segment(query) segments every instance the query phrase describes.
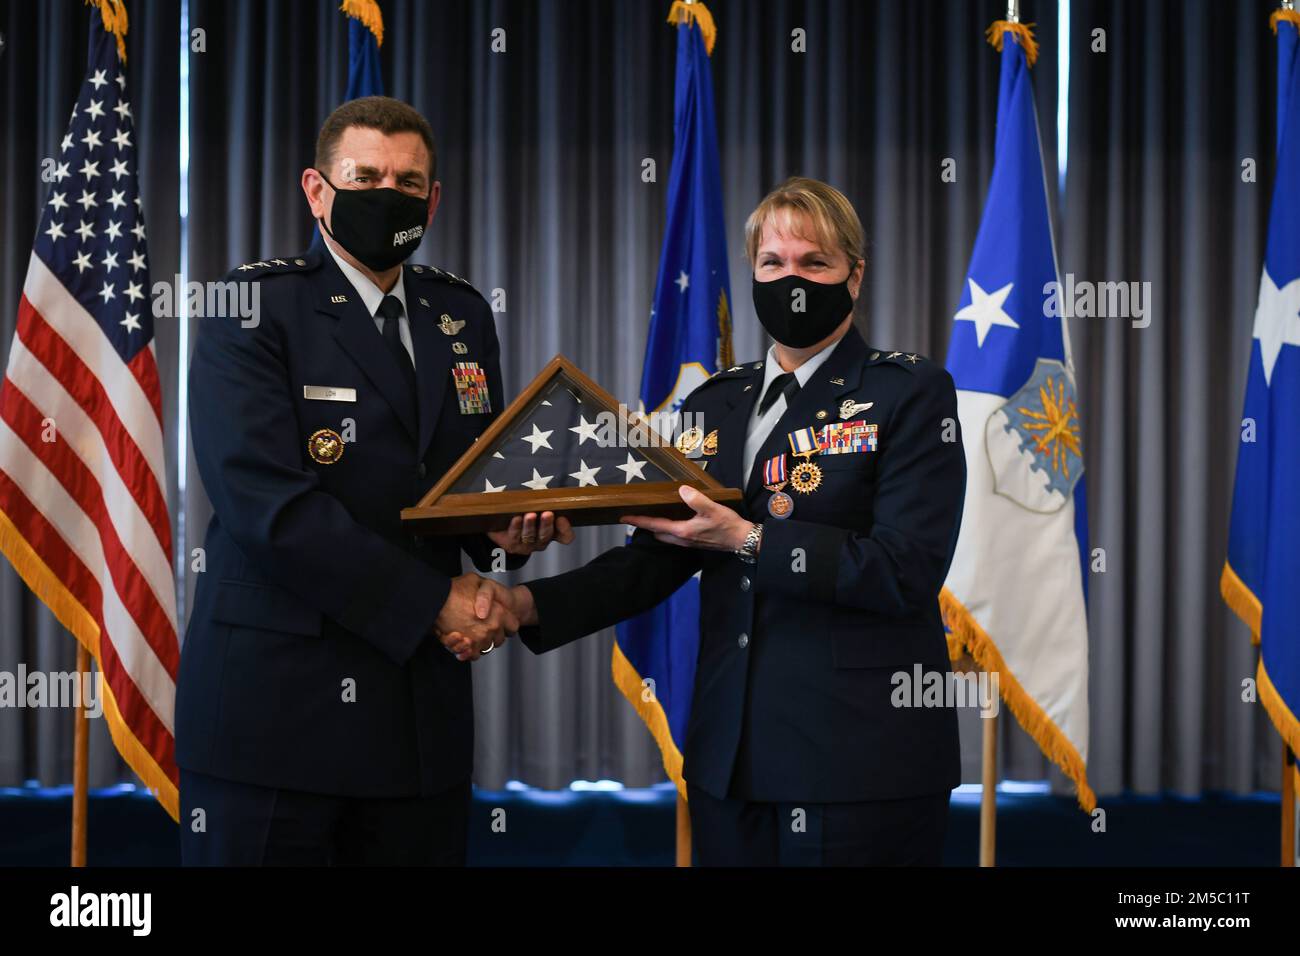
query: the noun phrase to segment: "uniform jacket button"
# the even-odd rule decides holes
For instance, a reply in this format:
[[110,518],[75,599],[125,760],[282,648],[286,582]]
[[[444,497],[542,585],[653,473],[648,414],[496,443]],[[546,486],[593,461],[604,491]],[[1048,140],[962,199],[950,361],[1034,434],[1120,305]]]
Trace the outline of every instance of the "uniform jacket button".
[[741,649],[746,648],[749,642],[749,636],[745,633],[740,633],[738,640],[738,644]]
[[748,576],[742,576],[740,579],[740,587],[742,591],[748,591],[751,586],[751,582]]

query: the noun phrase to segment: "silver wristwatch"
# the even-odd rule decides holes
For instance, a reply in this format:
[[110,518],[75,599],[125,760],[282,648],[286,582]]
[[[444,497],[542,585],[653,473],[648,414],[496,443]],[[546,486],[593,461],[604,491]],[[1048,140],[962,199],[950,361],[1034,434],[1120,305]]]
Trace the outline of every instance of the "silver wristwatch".
[[743,562],[751,564],[756,563],[762,537],[762,523],[753,523],[741,547],[734,552]]

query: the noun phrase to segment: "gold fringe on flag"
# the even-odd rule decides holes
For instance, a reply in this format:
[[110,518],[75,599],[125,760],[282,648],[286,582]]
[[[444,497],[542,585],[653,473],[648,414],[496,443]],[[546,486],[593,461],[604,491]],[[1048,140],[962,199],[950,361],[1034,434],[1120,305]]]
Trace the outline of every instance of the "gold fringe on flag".
[[661,751],[665,772],[675,785],[683,801],[687,798],[686,784],[682,775],[683,757],[673,740],[666,712],[615,642],[611,662],[611,671],[614,682],[643,721]]
[[1249,627],[1253,644],[1259,645],[1262,614],[1262,604],[1233,570],[1229,563],[1225,562],[1220,583],[1221,596],[1230,609]]
[[950,660],[957,662],[964,648],[984,671],[997,674],[1001,696],[1021,726],[1034,740],[1040,748],[1076,785],[1078,805],[1089,814],[1096,808],[1096,796],[1087,783],[1084,761],[1075,747],[1010,671],[994,643],[970,613],[948,589],[944,588],[940,595],[941,614],[951,633],[948,637]]
[[1013,34],[1016,40],[1025,52],[1027,64],[1031,67],[1035,64],[1038,54],[1038,45],[1033,35],[1032,28],[1036,25],[1004,20],[997,20],[986,29],[986,41],[1000,53],[1003,49],[1004,36],[1008,33]]
[[117,53],[121,62],[125,63],[127,59],[124,39],[128,31],[128,18],[124,0],[85,0],[86,5],[98,7],[101,14],[104,30],[116,38]]
[[1278,24],[1282,21],[1291,22],[1300,32],[1300,11],[1293,9],[1285,9],[1279,8],[1272,12],[1269,21],[1269,25],[1275,35],[1278,30]]
[[128,765],[141,779],[174,821],[179,821],[179,801],[178,788],[154,757],[136,736],[121,714],[109,682],[104,678],[100,657],[100,628],[92,615],[68,589],[50,567],[46,564],[4,512],[0,510],[0,552],[5,555],[26,584],[88,651],[100,672],[103,701],[103,715],[116,748]]
[[372,32],[376,40],[377,46],[382,47],[383,37],[383,23],[381,11],[376,0],[343,0],[340,10],[348,16],[357,20]]
[[690,2],[683,0],[674,0],[668,17],[667,22],[674,25],[682,25],[693,21],[699,25],[704,41],[707,54],[711,56],[716,40],[716,26],[711,13],[701,0]]
[[[1291,710],[1270,679],[1261,656],[1257,669],[1257,684],[1260,700],[1282,738],[1293,753],[1300,755],[1300,719]],[[1300,772],[1299,764],[1296,772]]]

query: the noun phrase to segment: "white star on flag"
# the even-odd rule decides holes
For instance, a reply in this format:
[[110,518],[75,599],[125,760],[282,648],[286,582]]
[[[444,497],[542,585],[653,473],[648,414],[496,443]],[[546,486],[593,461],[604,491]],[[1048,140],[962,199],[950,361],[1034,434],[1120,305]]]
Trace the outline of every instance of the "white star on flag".
[[685,270],[681,271],[678,279],[673,282],[678,285],[681,293],[685,293],[689,285],[689,277]]
[[522,436],[521,440],[529,443],[532,455],[536,453],[539,447],[543,447],[553,450],[548,440],[554,430],[541,431],[534,422],[533,427],[532,435],[528,436]]
[[597,433],[597,423],[588,423],[584,416],[580,415],[580,424],[569,428],[570,431],[576,433],[579,437],[579,445],[581,446],[586,440],[590,439],[598,442]]
[[485,484],[484,493],[492,493],[504,491],[506,487],[504,484],[498,486],[494,486],[491,481],[485,478]]
[[995,325],[1018,329],[1018,324],[1003,310],[1002,306],[1013,287],[1014,283],[1009,283],[1005,286],[991,293],[987,293],[972,279],[968,278],[972,301],[956,313],[955,320],[971,321],[975,326],[977,337],[977,346],[981,348],[991,328]]
[[1265,268],[1262,273],[1259,297],[1253,332],[1253,337],[1259,339],[1261,356],[1266,384],[1271,386],[1271,376],[1283,345],[1300,345],[1300,278],[1294,279],[1279,290]]
[[634,477],[645,480],[643,470],[647,463],[645,460],[637,461],[630,451],[627,455],[626,464],[616,466],[618,469],[623,471],[625,475],[625,483],[630,483]]
[[578,487],[597,486],[598,482],[595,479],[595,473],[602,469],[600,465],[593,468],[587,466],[584,460],[580,459],[580,467],[579,471],[569,474],[569,477],[577,479],[579,483]]
[[533,479],[522,482],[524,486],[536,491],[547,489],[549,481],[555,476],[540,476],[536,468],[532,469]]

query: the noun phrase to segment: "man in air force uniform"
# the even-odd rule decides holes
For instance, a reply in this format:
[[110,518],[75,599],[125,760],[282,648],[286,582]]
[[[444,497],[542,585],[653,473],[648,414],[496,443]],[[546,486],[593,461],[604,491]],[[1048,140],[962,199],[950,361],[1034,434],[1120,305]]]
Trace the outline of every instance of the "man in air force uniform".
[[[514,565],[555,537],[572,537],[566,522],[533,514],[492,535],[418,539],[403,530],[399,511],[415,503],[487,427],[504,403],[496,332],[490,307],[467,282],[431,266],[404,264],[432,220],[440,193],[432,134],[422,116],[396,99],[370,97],[348,102],[327,119],[302,186],[320,229],[309,252],[239,265],[226,280],[257,283],[259,309],[251,320],[210,317],[202,321],[190,373],[190,413],[196,462],[213,507],[177,688],[177,760],[182,769],[182,849],[185,863],[463,863],[473,745],[469,660],[493,649],[517,626],[510,613],[486,600],[496,586],[460,571],[462,551],[482,570]],[[453,656],[435,634],[466,627],[476,643],[469,653]]]

